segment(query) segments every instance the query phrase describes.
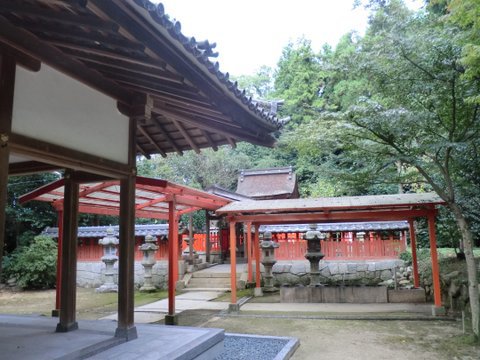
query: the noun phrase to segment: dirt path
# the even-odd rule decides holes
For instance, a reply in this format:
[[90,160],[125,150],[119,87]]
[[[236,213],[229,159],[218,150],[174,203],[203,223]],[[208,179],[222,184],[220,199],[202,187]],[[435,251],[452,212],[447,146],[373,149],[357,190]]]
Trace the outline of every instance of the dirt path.
[[[218,311],[198,310],[187,310],[180,315],[180,325],[223,328],[227,332],[282,336],[292,336],[300,339],[300,345],[293,357],[294,360],[315,360],[319,359],[338,360],[394,360],[398,359],[439,360],[480,360],[480,346],[470,344],[462,333],[462,322],[442,321],[376,321],[326,320],[273,317],[262,314],[243,313],[249,317],[221,316]],[[49,315],[55,304],[55,290],[33,291],[13,293],[9,291],[0,291],[0,313],[23,314],[40,314]],[[83,289],[79,288],[77,294],[78,319],[97,319],[116,311],[117,307],[117,294],[96,294],[93,289]],[[141,303],[149,302],[149,298],[142,298]]]
[[337,360],[398,360],[410,359],[423,360],[480,360],[480,346],[469,344],[463,336],[460,322],[444,321],[368,321],[301,319],[287,319],[279,317],[236,317],[224,316],[203,310],[192,311],[181,313],[180,325],[224,328],[226,332],[281,336],[291,336],[300,339],[300,346],[295,353],[292,359],[297,360],[316,360],[320,359]]

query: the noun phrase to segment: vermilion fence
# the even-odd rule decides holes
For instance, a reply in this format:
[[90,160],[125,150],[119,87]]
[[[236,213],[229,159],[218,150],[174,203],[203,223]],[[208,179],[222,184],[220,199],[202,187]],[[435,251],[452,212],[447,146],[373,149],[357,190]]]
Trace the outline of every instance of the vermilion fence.
[[[329,260],[355,260],[364,259],[397,258],[406,248],[406,239],[403,233],[400,239],[389,238],[384,241],[377,236],[368,237],[364,240],[355,239],[351,236],[347,234],[336,240],[321,240],[321,250],[325,255],[324,259]],[[301,239],[301,234],[295,233],[290,233],[286,234],[275,234],[274,239],[280,246],[275,251],[276,260],[305,260],[304,256],[307,250],[307,241]],[[103,254],[103,249],[96,238],[85,238],[80,240],[77,255],[78,261],[99,261]],[[220,237],[218,231],[214,231],[210,234],[211,248],[211,252],[222,251],[228,255],[228,231],[224,231]],[[160,239],[156,241],[159,248],[156,254],[156,260],[164,260],[168,259],[168,241]],[[206,234],[194,234],[194,250],[198,252],[206,252]],[[135,247],[135,260],[140,261],[144,254],[138,249],[144,240],[142,237],[137,237]],[[179,248],[180,252],[189,250],[187,242],[183,241],[188,235],[183,235]],[[238,248],[243,248],[243,237],[241,237]]]

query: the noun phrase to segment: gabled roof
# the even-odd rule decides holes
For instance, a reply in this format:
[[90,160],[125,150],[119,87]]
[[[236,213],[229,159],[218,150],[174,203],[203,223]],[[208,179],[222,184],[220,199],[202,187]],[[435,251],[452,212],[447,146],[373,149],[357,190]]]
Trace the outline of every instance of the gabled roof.
[[[224,205],[228,204],[229,200],[203,191],[180,185],[165,180],[140,177],[136,177],[135,206],[135,216],[142,218],[168,219],[169,201],[175,200],[178,215],[202,209],[215,210]],[[79,212],[107,215],[118,215],[120,208],[120,185],[118,180],[80,184],[79,201]],[[19,197],[20,204],[33,200],[49,202],[59,210],[63,209],[64,189],[64,179],[60,179]]]
[[286,199],[299,198],[297,179],[292,167],[285,167],[258,169],[242,170],[239,176],[236,191],[237,193],[253,199],[263,200],[270,199]]
[[250,200],[250,198],[246,196],[237,193],[223,188],[217,185],[213,185],[204,190],[206,191],[213,194],[235,201]]
[[271,147],[275,140],[270,134],[280,128],[282,123],[277,117],[264,110],[245,95],[245,91],[239,89],[237,83],[229,80],[229,74],[220,71],[218,62],[213,62],[215,45],[206,41],[199,41],[182,33],[180,22],[171,20],[165,12],[163,5],[144,0],[99,0],[77,1],[39,0],[0,0],[0,51],[22,56],[27,55],[44,63],[118,100],[121,104],[138,106],[152,115],[138,121],[136,140],[138,154],[147,155],[155,153],[165,155],[170,152],[180,153],[192,149],[198,152],[202,148],[211,147],[215,149],[220,145],[227,144],[234,146],[236,141],[245,141]]
[[404,220],[427,216],[436,213],[436,206],[446,204],[436,193],[420,193],[415,194],[370,195],[366,196],[333,197],[298,199],[290,199],[246,201],[233,202],[217,210],[217,215],[227,215],[235,221],[250,221],[262,224],[270,224],[336,222],[389,221]]

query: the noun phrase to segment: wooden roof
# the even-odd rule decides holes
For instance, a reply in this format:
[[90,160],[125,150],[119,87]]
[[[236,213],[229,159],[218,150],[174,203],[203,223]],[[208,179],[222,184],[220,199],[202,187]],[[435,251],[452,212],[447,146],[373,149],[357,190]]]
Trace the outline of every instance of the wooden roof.
[[226,214],[236,221],[251,221],[266,224],[301,223],[312,222],[325,222],[366,221],[370,220],[381,221],[389,221],[404,220],[424,216],[435,210],[436,205],[441,205],[445,203],[436,193],[423,193],[418,194],[371,195],[367,196],[333,197],[302,199],[292,199],[245,201],[233,202],[217,210],[216,213],[221,215]]
[[124,105],[134,111],[136,106],[150,114],[139,120],[136,136],[137,153],[147,156],[156,153],[164,156],[170,152],[180,153],[192,149],[199,152],[201,148],[211,147],[215,149],[220,145],[227,144],[234,146],[236,141],[245,141],[271,147],[275,139],[269,134],[281,128],[281,121],[247,97],[229,77],[228,73],[219,72],[219,63],[213,61],[215,44],[185,36],[182,32],[180,22],[172,20],[165,12],[162,3],[157,5],[145,0],[0,0],[0,51],[15,55],[18,63],[33,70],[37,67],[34,60],[38,60],[118,100],[121,112]]
[[[165,180],[140,177],[136,177],[135,208],[136,217],[147,218],[168,219],[169,206],[167,201],[175,200],[177,213],[182,214],[202,209],[215,210],[224,205],[230,203],[227,199],[199,190],[169,182]],[[120,205],[120,185],[118,180],[84,184],[80,184],[79,201],[79,212],[106,215],[119,215]],[[63,210],[64,188],[64,179],[60,179],[19,197],[20,204],[33,200],[49,202],[58,210]]]
[[236,193],[254,199],[260,200],[275,199],[290,199],[299,197],[297,179],[292,167],[284,167],[260,169],[256,169],[242,170],[238,178]]

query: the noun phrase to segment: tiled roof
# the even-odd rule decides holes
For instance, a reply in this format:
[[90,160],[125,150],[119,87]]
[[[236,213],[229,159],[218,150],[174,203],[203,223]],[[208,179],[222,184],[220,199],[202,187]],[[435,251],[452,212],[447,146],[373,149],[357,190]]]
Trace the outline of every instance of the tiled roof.
[[[392,230],[404,230],[409,228],[409,225],[407,221],[393,221],[389,222],[366,222],[332,223],[318,223],[316,230],[323,232],[335,232],[358,231],[369,231]],[[310,224],[294,224],[290,225],[286,224],[287,225],[264,225],[260,226],[260,232],[268,231],[272,233],[306,232],[310,230]]]
[[[80,227],[78,228],[78,232],[77,234],[78,238],[102,238],[107,236],[107,229],[111,227],[114,229],[114,235],[118,237],[119,231],[119,226],[118,225],[114,226],[102,226]],[[168,236],[168,224],[150,224],[148,225],[135,225],[135,236],[141,236],[143,237],[147,235],[158,236]],[[50,227],[52,228],[47,228],[41,233],[54,238],[58,237],[58,227]]]

